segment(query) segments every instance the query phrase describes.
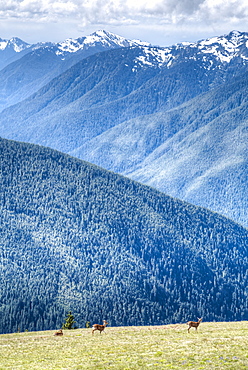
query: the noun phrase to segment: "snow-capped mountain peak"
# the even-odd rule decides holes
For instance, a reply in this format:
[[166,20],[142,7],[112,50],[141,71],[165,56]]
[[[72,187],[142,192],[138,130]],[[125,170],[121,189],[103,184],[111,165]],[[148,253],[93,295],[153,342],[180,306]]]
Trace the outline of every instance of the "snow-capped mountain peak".
[[58,50],[57,55],[68,53],[74,53],[84,49],[87,49],[94,46],[100,46],[106,48],[106,49],[119,47],[142,46],[147,46],[151,44],[137,40],[129,40],[123,37],[104,30],[99,30],[87,36],[75,39],[69,38],[62,42],[57,44]]
[[150,45],[149,43],[141,41],[142,40],[130,40],[123,37],[110,32],[108,32],[104,30],[99,30],[89,36],[86,37],[85,42],[85,43],[90,42],[88,43],[100,42],[105,43],[109,46],[110,46],[114,43],[115,45],[119,45],[120,47],[139,46],[146,46]]
[[16,52],[20,52],[25,49],[30,47],[31,45],[16,37],[14,37],[9,40],[9,45],[11,44],[13,48]]
[[42,48],[53,48],[58,56],[63,57],[69,54],[76,53],[83,50],[87,50],[93,47],[99,48],[99,51],[120,47],[141,46],[149,46],[149,43],[138,40],[130,40],[123,37],[107,31],[103,30],[99,30],[89,35],[75,39],[73,38],[69,38],[63,41],[58,43],[46,42],[39,42],[35,44],[29,44],[16,37],[9,39],[10,40],[0,38],[0,51],[4,51],[11,50],[14,52],[18,53],[26,49],[33,51]]
[[78,54],[78,61],[83,51],[85,57],[99,52],[122,47],[140,47],[140,54],[133,60],[132,70],[136,71],[141,68],[170,68],[183,61],[194,61],[201,64],[204,69],[220,68],[224,65],[231,62],[234,58],[239,59],[239,63],[246,64],[248,60],[248,33],[236,31],[233,31],[226,35],[205,39],[194,43],[190,42],[181,43],[166,47],[153,46],[149,43],[134,39],[130,40],[110,32],[103,30],[99,30],[89,35],[78,38],[69,38],[59,43],[43,42],[31,45],[16,37],[11,38],[10,40],[0,39],[0,51],[4,51],[12,56],[25,53],[32,51],[36,53],[42,50],[48,50],[56,54],[59,59],[63,60],[67,58],[71,58],[72,54]]
[[16,52],[18,53],[30,47],[31,45],[16,37],[14,37],[9,40],[4,39],[0,39],[0,50],[2,51],[8,48],[8,49],[12,49]]
[[186,42],[173,45],[170,47],[144,47],[142,56],[135,58],[136,67],[146,67],[154,65],[154,66],[170,68],[175,63],[185,60],[201,61],[203,69],[216,68],[216,64],[221,66],[226,63],[230,63],[235,58],[239,58],[242,63],[246,64],[248,60],[248,33],[236,31],[232,31],[227,35],[205,39],[194,43]]
[[218,60],[225,63],[225,62],[229,63],[234,57],[239,56],[244,60],[246,60],[248,56],[248,52],[247,48],[248,42],[248,33],[242,33],[238,31],[233,31],[226,35],[218,37],[215,37],[200,41],[196,45],[203,54],[210,54]]

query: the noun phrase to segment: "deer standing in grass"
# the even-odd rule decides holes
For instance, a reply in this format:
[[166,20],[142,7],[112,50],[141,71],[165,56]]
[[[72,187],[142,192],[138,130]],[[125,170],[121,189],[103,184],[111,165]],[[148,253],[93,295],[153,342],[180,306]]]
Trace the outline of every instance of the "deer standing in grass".
[[59,330],[54,333],[54,336],[63,336],[63,332],[62,329]]
[[99,330],[101,335],[102,330],[103,332],[105,328],[108,324],[109,323],[105,320],[103,320],[104,325],[103,323],[103,325],[95,324],[92,326],[93,330],[92,329],[92,334],[94,334],[94,331]]
[[202,318],[198,318],[198,322],[191,321],[187,322],[188,328],[188,333],[191,327],[195,327],[196,331],[198,327],[202,321]]

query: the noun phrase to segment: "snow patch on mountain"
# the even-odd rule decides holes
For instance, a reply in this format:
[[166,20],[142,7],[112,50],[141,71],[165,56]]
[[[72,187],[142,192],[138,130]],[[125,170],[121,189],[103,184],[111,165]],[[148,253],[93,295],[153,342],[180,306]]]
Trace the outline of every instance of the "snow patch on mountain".
[[74,53],[81,49],[82,48],[82,44],[77,40],[71,39],[67,39],[59,44],[58,45],[58,51],[55,53],[58,55],[64,54],[65,52],[68,53]]
[[7,40],[0,39],[0,50],[5,50],[6,46],[7,46],[8,42]]
[[170,48],[146,47],[142,47],[143,55],[141,55],[135,58],[134,63],[137,65],[142,66],[156,66],[161,67],[165,65],[170,66],[174,58],[173,53],[172,53]]

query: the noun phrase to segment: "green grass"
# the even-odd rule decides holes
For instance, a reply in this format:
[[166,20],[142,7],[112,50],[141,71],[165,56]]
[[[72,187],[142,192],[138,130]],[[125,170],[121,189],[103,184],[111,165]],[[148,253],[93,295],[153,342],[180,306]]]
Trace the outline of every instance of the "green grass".
[[60,337],[53,336],[54,331],[17,333],[13,334],[0,335],[0,370],[13,369],[29,370],[38,369],[56,370],[67,369],[116,369],[120,370],[135,369],[229,369],[237,370],[248,369],[248,322],[233,322],[231,323],[202,323],[196,332],[193,327],[188,334],[186,324],[145,327],[107,327],[103,333],[96,332],[93,336],[90,329],[64,330],[64,336]]

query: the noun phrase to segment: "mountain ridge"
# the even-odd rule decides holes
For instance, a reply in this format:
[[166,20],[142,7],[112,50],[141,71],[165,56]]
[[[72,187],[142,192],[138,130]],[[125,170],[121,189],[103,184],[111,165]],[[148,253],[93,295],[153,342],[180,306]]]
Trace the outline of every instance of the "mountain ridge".
[[0,163],[1,177],[0,200],[1,237],[0,260],[0,310],[1,316],[0,333],[29,330],[50,330],[60,327],[62,318],[70,311],[79,318],[76,324],[83,328],[86,321],[100,321],[104,317],[111,320],[111,325],[148,325],[184,322],[189,315],[204,316],[206,320],[247,320],[248,311],[246,290],[248,257],[247,252],[248,230],[218,214],[168,196],[154,189],[94,165],[51,149],[35,145],[0,139]]
[[143,45],[149,45],[148,43],[137,40],[129,40],[122,37],[106,31],[97,31],[88,36],[82,37],[75,39],[68,39],[58,43],[46,42],[42,42],[35,44],[28,44],[17,38],[14,38],[0,42],[0,79],[2,83],[0,89],[0,110],[12,105],[26,98],[34,93],[47,83],[68,69],[82,59],[88,56],[107,50],[124,47]]
[[[41,75],[29,83],[36,88],[40,77],[42,85],[47,77],[47,83],[29,97],[30,85],[24,86],[22,92],[26,89],[26,99],[2,111],[0,119],[0,135],[6,138],[36,143],[55,148],[146,183],[177,197],[205,207],[210,204],[212,209],[248,226],[247,211],[246,169],[247,151],[245,144],[247,121],[246,87],[247,75],[247,45],[248,33],[233,31],[227,35],[192,43],[180,44],[165,48],[144,45],[123,47],[103,51],[86,57],[52,79],[49,73],[54,60],[47,64],[48,75],[43,76],[44,64],[41,59]],[[223,159],[227,163],[232,163],[231,170],[222,171],[217,162],[224,164]],[[203,194],[212,194],[211,189],[215,189],[214,201],[210,202]],[[232,153],[232,162],[223,154],[224,145],[227,153]],[[236,141],[232,143],[231,134],[232,130]],[[228,191],[228,198],[223,192],[224,188]],[[239,177],[235,176],[234,163]],[[48,60],[46,50],[43,57]],[[232,122],[237,125],[231,130]],[[202,140],[203,148],[197,140]],[[245,189],[241,194],[237,189]],[[10,85],[8,80],[4,86]],[[194,174],[189,179],[189,173]],[[200,164],[198,169],[197,158]],[[221,183],[225,184],[222,190]],[[217,145],[215,150],[213,142]]]
[[[32,44],[26,42],[17,37],[13,37],[9,39],[0,39],[0,51],[1,59],[0,67],[1,69],[6,66],[9,60],[4,54],[6,53],[7,55],[11,52],[12,57],[11,61],[18,59],[26,53],[33,52],[34,54],[38,50],[47,49],[52,48],[55,52],[55,54],[61,58],[64,58],[70,54],[74,54],[81,51],[85,49],[89,49],[92,47],[101,47],[97,50],[105,50],[118,47],[124,47],[141,45],[146,46],[151,44],[138,40],[130,40],[123,37],[104,30],[99,30],[89,35],[76,38],[68,38],[63,41],[59,42],[39,42]],[[5,58],[7,59],[5,62]],[[15,58],[14,55],[15,52]]]

